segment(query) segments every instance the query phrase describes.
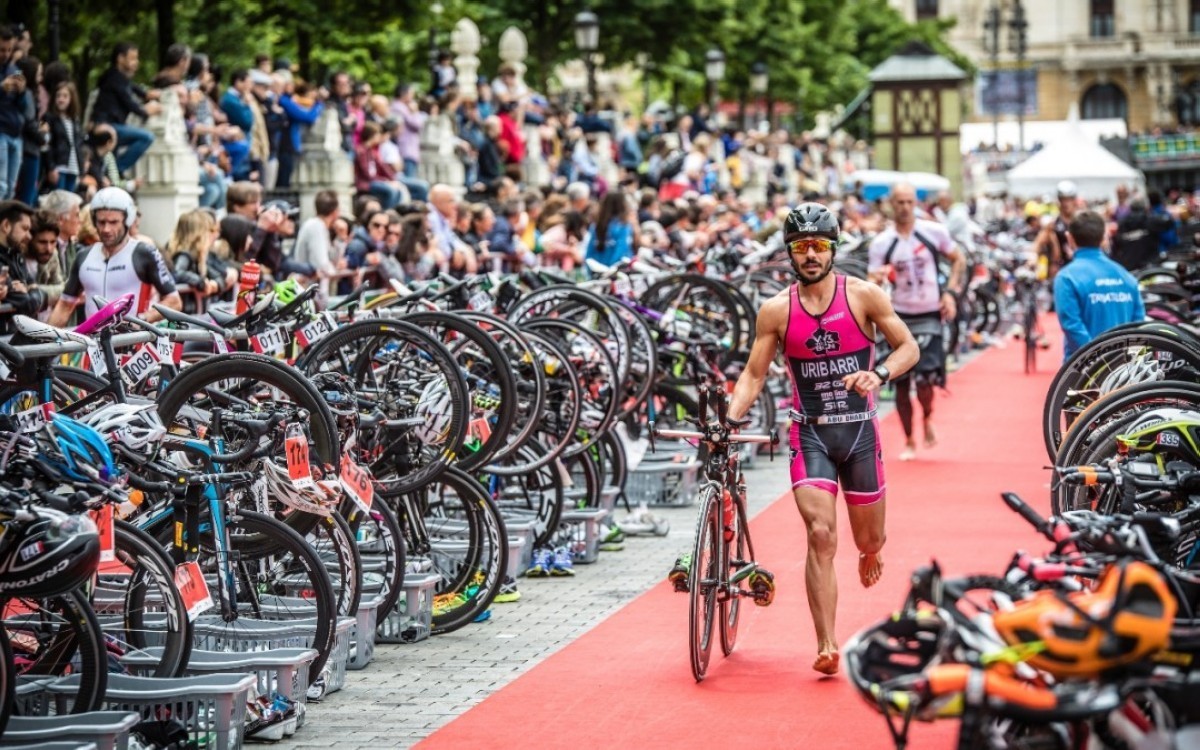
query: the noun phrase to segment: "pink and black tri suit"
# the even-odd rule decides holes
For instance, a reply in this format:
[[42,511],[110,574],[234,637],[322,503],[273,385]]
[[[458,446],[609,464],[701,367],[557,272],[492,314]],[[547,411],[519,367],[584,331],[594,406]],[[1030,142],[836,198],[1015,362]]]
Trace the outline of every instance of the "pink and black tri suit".
[[789,297],[789,318],[784,341],[784,351],[793,385],[792,425],[790,432],[792,486],[813,487],[836,495],[840,483],[848,504],[867,505],[882,499],[885,488],[881,446],[874,394],[863,396],[845,387],[842,377],[860,371],[869,371],[875,366],[875,341],[863,331],[850,308],[846,291],[846,277],[837,274],[834,296],[827,310],[816,317],[805,310],[800,300],[798,284],[792,286]]

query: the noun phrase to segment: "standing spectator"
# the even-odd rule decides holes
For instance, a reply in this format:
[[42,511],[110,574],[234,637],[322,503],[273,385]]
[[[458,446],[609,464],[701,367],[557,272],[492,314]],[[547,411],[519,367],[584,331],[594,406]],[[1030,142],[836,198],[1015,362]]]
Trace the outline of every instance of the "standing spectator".
[[32,227],[32,235],[24,250],[26,269],[34,279],[34,283],[29,289],[40,291],[45,297],[43,317],[46,309],[56,303],[63,290],[64,276],[58,253],[58,244],[60,229],[56,214],[40,209],[35,215]]
[[322,115],[324,107],[324,89],[311,96],[307,84],[302,87],[295,83],[289,71],[278,71],[274,75],[283,79],[283,93],[280,98],[279,103],[287,118],[287,129],[281,138],[278,151],[279,165],[276,187],[280,189],[289,188],[296,161],[301,157],[303,133]]
[[611,266],[625,259],[633,258],[637,247],[636,230],[633,223],[636,218],[633,208],[625,194],[620,191],[613,191],[602,199],[597,220],[591,229],[591,234],[585,255],[586,259],[593,259],[607,266]]
[[624,120],[618,135],[618,164],[623,169],[622,179],[632,177],[637,178],[639,170],[643,160],[643,155],[640,143],[637,136],[637,120],[630,114]]
[[48,183],[55,189],[74,191],[79,181],[83,159],[82,148],[83,135],[80,126],[79,98],[74,83],[67,81],[59,84],[54,93],[50,111],[46,118],[50,131]]
[[520,169],[525,156],[526,145],[524,136],[521,132],[518,123],[518,109],[516,104],[511,102],[500,104],[497,116],[501,125],[501,133],[498,141],[506,168],[506,171],[516,179],[520,179]]
[[391,105],[391,112],[400,124],[395,140],[403,161],[403,175],[411,179],[419,178],[420,152],[420,135],[429,116],[418,109],[414,102],[414,90],[411,84],[402,83],[397,85],[394,100]]
[[1164,203],[1163,194],[1158,190],[1149,190],[1148,195],[1149,209],[1152,216],[1156,217],[1158,223],[1163,223],[1163,228],[1159,235],[1159,256],[1164,256],[1179,243],[1179,238],[1176,218],[1171,214]]
[[49,126],[39,117],[38,106],[38,96],[42,83],[42,65],[37,58],[25,55],[16,63],[27,82],[26,89],[22,99],[22,105],[24,109],[24,124],[22,130],[22,159],[17,184],[16,197],[29,206],[35,205],[41,182],[42,150],[48,142]]
[[58,249],[60,268],[65,269],[71,268],[80,249],[79,235],[81,228],[81,208],[82,198],[76,193],[66,190],[57,189],[44,194],[40,199],[39,208],[49,213],[55,220],[59,227],[58,240]]
[[316,215],[306,220],[299,229],[292,257],[298,264],[307,265],[314,269],[321,288],[321,298],[328,298],[330,280],[339,269],[332,260],[332,229],[340,214],[338,196],[334,191],[326,190],[317,193],[313,201]]
[[503,149],[501,142],[503,126],[498,116],[493,115],[485,120],[483,132],[484,137],[478,148],[477,161],[476,181],[486,190],[495,181],[504,175],[504,162],[502,154]]
[[342,150],[349,155],[353,155],[354,135],[358,125],[358,120],[350,113],[350,99],[352,92],[352,83],[349,75],[344,72],[336,72],[329,79],[331,92],[328,97],[329,104],[337,109],[342,135]]
[[1159,258],[1162,234],[1172,228],[1172,222],[1170,218],[1151,213],[1145,199],[1138,197],[1131,200],[1123,218],[1119,220],[1117,230],[1112,243],[1112,259],[1129,271],[1133,272],[1157,262]]
[[363,128],[359,145],[355,149],[354,172],[356,190],[372,194],[380,199],[384,209],[390,209],[400,203],[404,196],[405,189],[395,178],[395,171],[380,158],[379,148],[384,139],[383,131],[380,125],[374,122],[366,122]]
[[439,51],[434,71],[434,86],[430,93],[433,97],[440,98],[445,94],[451,85],[457,82],[457,72],[452,62],[452,55],[445,51]]
[[498,105],[510,104],[515,105],[523,104],[528,98],[529,92],[525,84],[517,79],[515,67],[510,63],[504,63],[499,67],[497,76],[491,83],[492,91]]
[[221,146],[221,135],[231,127],[225,122],[218,123],[216,107],[211,95],[214,85],[214,80],[207,55],[197,53],[192,56],[184,83],[188,95],[189,131],[193,146],[196,150],[200,168],[199,183],[201,194],[198,202],[201,207],[216,209],[225,205],[228,181],[224,172],[219,165],[224,153]]
[[256,68],[250,73],[251,91],[248,101],[254,121],[251,137],[251,145],[250,156],[253,170],[259,172],[259,181],[269,190],[274,188],[278,165],[276,157],[279,137],[286,126],[286,119],[272,90],[273,80],[271,76],[264,73]]
[[[7,290],[4,302],[13,306],[15,313],[36,317],[46,306],[45,294],[36,288],[36,274],[30,273],[21,249],[30,240],[34,210],[20,201],[0,201],[0,282]],[[11,317],[0,318],[0,333],[11,333]]]
[[161,112],[161,105],[157,102],[158,92],[147,90],[131,81],[139,66],[139,51],[136,45],[125,41],[116,45],[113,51],[110,66],[101,76],[97,86],[98,91],[91,118],[95,124],[109,124],[116,133],[117,168],[123,174],[132,168],[154,141],[154,135],[147,130],[125,124],[129,115],[134,114],[144,119]]
[[3,77],[0,87],[0,200],[7,200],[15,194],[21,164],[22,150],[21,134],[26,120],[23,102],[26,86],[25,76],[16,66],[13,60],[17,42],[17,35],[9,26],[0,26],[0,73]]
[[230,173],[234,180],[253,180],[251,157],[251,141],[255,120],[251,105],[252,100],[250,74],[247,69],[237,69],[231,75],[230,84],[220,101],[220,108],[237,131],[231,131],[224,141],[224,146],[230,160]]
[[157,89],[162,89],[183,84],[191,65],[192,51],[188,45],[179,43],[169,45],[164,56],[163,66],[152,80],[152,88]]
[[1130,273],[1104,254],[1101,248],[1105,233],[1105,220],[1094,211],[1084,210],[1075,215],[1068,226],[1068,238],[1074,251],[1071,262],[1060,270],[1054,279],[1054,298],[1059,321],[1065,335],[1064,360],[1101,333],[1121,324],[1142,320],[1145,312],[1137,282]]
[[348,115],[354,120],[351,144],[354,148],[361,144],[362,140],[363,127],[367,121],[367,109],[372,93],[372,87],[365,82],[359,81],[353,85],[352,94],[347,106]]

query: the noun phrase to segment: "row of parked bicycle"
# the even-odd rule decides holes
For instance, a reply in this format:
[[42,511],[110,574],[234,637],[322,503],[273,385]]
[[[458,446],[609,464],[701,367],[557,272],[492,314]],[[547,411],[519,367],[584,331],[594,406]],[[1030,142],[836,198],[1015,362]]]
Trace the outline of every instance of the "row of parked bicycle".
[[1055,376],[1046,398],[1043,423],[1047,453],[1055,465],[1047,519],[1010,492],[1002,498],[1045,538],[1045,551],[1017,552],[1003,573],[951,577],[935,563],[913,572],[911,590],[898,613],[858,634],[846,648],[849,675],[867,702],[884,714],[897,748],[907,746],[910,721],[951,718],[960,722],[958,748],[1200,748],[1200,560],[1200,333],[1189,324],[1195,298],[1194,261],[1160,267],[1142,277],[1151,320],[1111,330],[1077,351]]
[[[566,562],[591,562],[617,501],[690,502],[686,487],[660,485],[632,492],[625,446],[651,418],[661,425],[681,424],[696,413],[690,385],[699,371],[733,379],[751,343],[756,297],[787,285],[788,269],[764,251],[730,274],[703,268],[595,267],[593,282],[569,285],[544,274],[440,280],[415,288],[356,292],[321,311],[312,290],[286,283],[239,297],[239,309],[194,316],[156,306],[159,325],[132,311],[132,297],[97,301],[100,310],[71,332],[19,317],[13,339],[0,347],[0,597],[6,634],[0,649],[0,742],[127,736],[153,747],[237,747],[247,735],[275,740],[303,725],[305,701],[341,687],[347,669],[366,667],[377,641],[416,641],[485,619],[498,595],[509,593],[536,549],[556,548]],[[774,398],[764,394],[752,416],[763,427],[775,424]]]

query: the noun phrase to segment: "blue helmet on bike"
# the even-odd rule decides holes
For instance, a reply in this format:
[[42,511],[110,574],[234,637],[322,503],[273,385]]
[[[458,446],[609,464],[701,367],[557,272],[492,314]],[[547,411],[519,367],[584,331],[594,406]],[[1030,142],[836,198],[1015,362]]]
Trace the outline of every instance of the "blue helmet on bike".
[[55,413],[43,431],[43,437],[51,442],[50,450],[43,451],[41,456],[47,464],[65,479],[86,482],[99,482],[106,485],[112,483],[120,473],[111,450],[100,433],[94,429],[70,417]]

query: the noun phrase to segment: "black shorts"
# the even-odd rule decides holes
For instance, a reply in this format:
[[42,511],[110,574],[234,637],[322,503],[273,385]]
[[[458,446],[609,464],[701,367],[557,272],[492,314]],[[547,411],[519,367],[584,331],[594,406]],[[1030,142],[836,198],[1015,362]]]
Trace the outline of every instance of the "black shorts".
[[793,489],[800,487],[811,487],[825,491],[836,496],[839,484],[849,505],[868,505],[883,499],[885,486],[879,423],[875,417],[861,422],[827,425],[801,425],[793,420],[790,431],[791,461],[790,471]]
[[910,370],[894,379],[898,382],[913,379],[920,385],[926,383],[944,387],[946,380],[946,355],[942,324],[939,313],[917,315],[898,314],[912,332],[920,350],[918,363]]

